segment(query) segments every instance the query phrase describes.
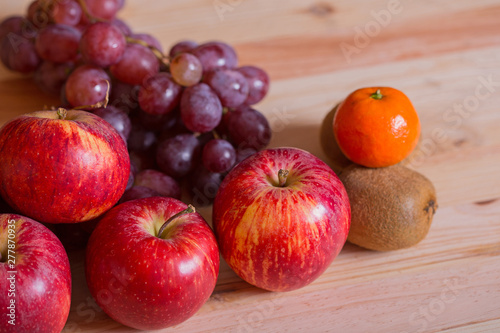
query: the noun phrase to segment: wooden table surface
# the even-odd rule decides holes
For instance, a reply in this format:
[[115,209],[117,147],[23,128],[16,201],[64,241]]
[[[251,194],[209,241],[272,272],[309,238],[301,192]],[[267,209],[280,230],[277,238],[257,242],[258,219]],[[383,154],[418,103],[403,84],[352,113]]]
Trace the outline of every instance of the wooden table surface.
[[[385,253],[373,252],[348,244],[324,274],[311,285],[293,292],[277,293],[262,291],[242,281],[223,262],[216,288],[210,299],[194,317],[168,332],[500,332],[500,0],[352,0],[192,0],[150,1],[128,0],[120,15],[135,31],[152,33],[167,48],[180,39],[192,39],[200,42],[217,39],[229,42],[237,49],[241,64],[254,64],[265,68],[271,76],[272,84],[269,96],[256,107],[267,115],[273,129],[272,146],[293,146],[305,149],[326,160],[319,143],[319,127],[325,114],[351,91],[364,86],[387,85],[403,90],[414,103],[422,121],[422,135],[419,148],[409,166],[426,175],[437,188],[439,206],[428,236],[418,245],[410,249]],[[70,253],[74,280],[71,312],[64,332],[124,332],[133,331],[111,320],[93,303],[83,277],[83,252]],[[0,124],[19,114],[57,104],[57,99],[41,94],[29,79],[0,67]],[[29,1],[0,0],[0,18],[24,12]],[[210,208],[202,212],[210,220]]]

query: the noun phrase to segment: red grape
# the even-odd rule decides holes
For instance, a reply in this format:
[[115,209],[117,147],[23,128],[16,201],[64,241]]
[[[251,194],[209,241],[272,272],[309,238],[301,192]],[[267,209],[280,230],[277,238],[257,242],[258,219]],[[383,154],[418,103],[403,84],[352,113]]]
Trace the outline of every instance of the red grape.
[[248,157],[252,155],[257,152],[257,150],[253,148],[240,148],[242,149],[237,149],[236,154],[236,164],[240,163],[242,161]]
[[159,134],[164,131],[170,131],[174,129],[178,124],[180,122],[178,109],[175,110],[167,114],[161,115],[153,115],[143,111],[139,109],[134,114],[134,121],[138,121],[146,129],[155,132]]
[[89,13],[94,17],[105,20],[109,21],[115,18],[115,16],[118,11],[123,5],[122,1],[118,0],[85,0]]
[[137,108],[138,108],[138,92],[141,86],[135,85],[131,85],[118,80],[113,80],[112,85],[110,96],[110,104],[119,108],[128,114]]
[[160,196],[160,194],[156,191],[148,187],[142,186],[134,186],[127,190],[126,190],[120,199],[118,203],[120,204],[129,201],[145,198],[149,197]]
[[199,134],[197,137],[201,147],[203,147],[210,141],[214,139],[215,139],[214,131],[210,132],[208,132]]
[[237,55],[233,48],[227,44],[222,42],[210,42],[202,44],[192,51],[190,52],[193,54],[199,59],[203,67],[204,73],[214,70],[218,68],[227,69],[231,69],[236,67],[238,63]]
[[191,133],[185,126],[180,116],[180,112],[178,110],[174,110],[169,116],[174,116],[163,122],[161,130],[159,132],[159,140],[162,141],[175,136],[182,134]]
[[219,99],[213,90],[206,83],[199,83],[199,84],[186,88],[182,94],[181,103],[181,117],[185,125],[190,131],[203,133],[213,130],[219,123],[222,117],[222,106]]
[[0,41],[6,36],[10,33],[14,33],[20,35],[22,35],[23,24],[24,18],[20,16],[12,16],[3,20],[0,24]]
[[198,139],[192,134],[180,134],[174,137],[164,140],[158,145],[156,159],[158,165],[161,171],[175,178],[180,178],[185,176],[191,172],[197,164],[198,162],[200,151],[200,145]]
[[38,67],[41,61],[37,53],[33,44],[29,40],[14,33],[10,33],[0,41],[0,58],[3,63],[8,69],[22,73],[31,73]]
[[171,60],[170,65],[170,71],[174,80],[179,84],[183,86],[191,86],[200,82],[203,73],[203,69],[201,63],[194,55],[187,53],[180,53]]
[[66,92],[65,85],[67,84],[64,84],[60,91],[60,95],[59,93],[60,98],[60,102],[59,107],[66,108],[66,109],[71,108],[72,108],[72,106],[68,101],[66,97]]
[[153,36],[149,34],[145,33],[132,33],[130,37],[140,40],[146,43],[146,44],[155,48],[161,52],[163,52],[163,48],[160,42]]
[[247,98],[243,104],[248,105],[252,105],[256,104],[262,100],[266,95],[269,89],[269,77],[265,71],[260,68],[253,66],[244,66],[237,69],[237,71],[245,76],[249,85],[249,93]]
[[118,27],[124,35],[125,36],[129,36],[132,34],[132,30],[131,29],[123,20],[116,18],[110,22],[112,24]]
[[192,201],[195,206],[207,206],[212,204],[218,191],[220,185],[224,177],[222,173],[215,173],[211,172],[201,165],[196,168],[190,178],[190,190],[192,198]]
[[55,23],[68,25],[75,26],[80,22],[81,18],[83,12],[82,9],[78,3],[72,0],[59,0],[54,2],[51,14],[52,18]]
[[128,147],[130,151],[147,151],[154,148],[157,142],[157,138],[156,134],[152,131],[145,129],[143,126],[136,122],[132,123],[131,131],[128,138]]
[[193,50],[197,47],[198,47],[198,43],[193,41],[188,40],[184,40],[177,43],[171,48],[169,52],[169,56],[172,58],[181,53],[187,52],[191,52]]
[[159,193],[162,196],[168,197],[172,197],[177,199],[181,199],[181,189],[179,184],[176,180],[169,176],[159,171],[152,169],[147,169],[141,171],[136,175],[134,184],[137,186],[144,186],[152,189]]
[[271,136],[271,130],[268,122],[264,115],[258,111],[247,106],[243,106],[232,111],[227,112],[224,116],[223,120],[227,135],[232,143],[236,146],[238,150],[248,148],[252,148],[258,150],[262,149],[269,144]]
[[98,22],[89,26],[81,37],[79,48],[82,55],[83,60],[88,63],[102,67],[107,67],[118,62],[124,53],[126,45],[126,41],[124,35],[118,27],[110,23],[104,22]]
[[81,106],[89,106],[95,104],[104,100],[108,90],[108,82],[110,82],[110,78],[104,70],[98,67],[90,65],[82,65],[73,71],[68,78],[65,88],[66,97],[69,103],[74,107]]
[[220,69],[218,70],[212,71],[206,74],[203,81],[209,85],[215,92],[219,98],[223,106],[230,108],[235,108],[239,106],[247,99],[249,91],[249,86],[246,78],[239,72],[229,69]]
[[110,67],[111,74],[117,79],[129,84],[136,85],[140,85],[149,77],[157,73],[158,73],[160,66],[159,61],[149,48],[138,44],[128,44],[122,57],[118,62]]
[[102,118],[110,124],[120,135],[126,143],[131,131],[131,121],[127,114],[123,111],[118,108],[111,105],[109,105],[105,108],[92,109],[92,112]]
[[36,50],[41,58],[48,61],[59,63],[73,61],[78,57],[78,46],[81,38],[81,34],[79,30],[71,26],[59,24],[52,24],[40,30],[35,42]]
[[212,139],[204,146],[202,154],[202,162],[205,168],[211,172],[220,173],[228,171],[232,168],[236,161],[236,152],[232,145],[228,141],[221,139]]
[[134,114],[134,121],[138,121],[145,129],[158,133],[162,131],[164,125],[167,124],[167,127],[172,126],[177,122],[174,112],[162,115],[153,115],[143,111],[144,110],[138,109]]
[[47,27],[50,23],[51,18],[50,15],[50,9],[49,7],[50,3],[42,1],[35,0],[29,5],[27,12],[27,18],[35,27],[40,28]]
[[146,151],[129,151],[129,153],[131,164],[137,172],[137,173],[142,170],[149,169],[158,169],[156,162],[156,157],[154,149],[150,149]]
[[58,95],[61,91],[61,89],[66,81],[70,73],[74,67],[74,63],[55,63],[44,61],[37,69],[34,75],[34,80],[38,87],[44,92],[48,94]]
[[161,72],[148,78],[140,88],[138,98],[141,109],[148,113],[155,115],[161,115],[169,113],[177,107],[181,97],[182,87],[173,81],[170,74]]

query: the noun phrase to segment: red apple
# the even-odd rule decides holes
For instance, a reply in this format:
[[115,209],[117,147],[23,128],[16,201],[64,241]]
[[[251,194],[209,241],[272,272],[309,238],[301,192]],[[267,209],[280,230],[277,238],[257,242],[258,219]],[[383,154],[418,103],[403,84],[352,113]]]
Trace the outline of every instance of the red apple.
[[213,209],[214,228],[222,255],[229,265],[242,279],[255,286],[272,291],[287,291],[300,288],[312,282],[322,274],[338,254],[345,243],[350,226],[350,206],[344,186],[334,172],[322,161],[310,153],[296,148],[276,148],[259,152],[239,163],[224,179],[215,198]]
[[194,315],[210,296],[215,287],[219,268],[219,252],[215,237],[211,229],[202,216],[189,210],[185,204],[175,198],[157,197],[150,197],[126,202],[117,206],[104,215],[92,234],[87,247],[85,268],[87,282],[90,292],[102,309],[113,319],[123,324],[137,329],[148,330],[160,329],[181,323]]
[[125,190],[129,178],[130,162],[125,143],[118,133],[103,119],[87,111],[65,110],[61,109],[56,111],[40,111],[20,116],[5,124],[0,131],[0,193],[10,206],[17,211],[38,221],[52,223],[72,223],[90,220],[102,214],[116,204]]
[[29,218],[14,214],[0,214],[0,289],[2,293],[0,300],[1,313],[0,332],[59,332],[63,329],[69,314],[71,298],[71,275],[69,261],[63,246],[59,240],[51,231],[41,224]]

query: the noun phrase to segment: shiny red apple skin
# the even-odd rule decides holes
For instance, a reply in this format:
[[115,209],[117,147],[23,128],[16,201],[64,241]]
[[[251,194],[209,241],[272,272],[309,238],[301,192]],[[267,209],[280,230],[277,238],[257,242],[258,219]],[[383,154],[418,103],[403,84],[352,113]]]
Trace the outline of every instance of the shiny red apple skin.
[[[213,217],[214,229],[222,255],[231,268],[245,281],[260,288],[273,291],[288,291],[304,287],[320,276],[332,262],[344,245],[350,228],[350,205],[344,186],[334,172],[322,161],[308,152],[295,148],[276,148],[261,151],[239,163],[224,179],[215,198],[213,209]],[[280,169],[288,170],[289,174],[283,187],[279,187],[278,174]]]
[[[0,214],[0,246],[2,257],[0,264],[0,289],[2,293],[0,300],[1,312],[0,331],[5,333],[24,332],[35,332],[46,333],[61,332],[67,320],[70,308],[71,296],[71,275],[68,257],[61,242],[51,231],[41,224],[29,218],[14,214]],[[10,267],[12,257],[8,257],[8,239],[9,229],[14,229],[15,241],[14,251],[15,261],[14,268]],[[7,309],[11,299],[15,299],[15,325],[8,324],[10,311]],[[11,289],[11,280],[7,279],[14,275],[14,288]],[[9,298],[9,290],[14,290],[15,296]],[[8,227],[15,224],[15,228]],[[15,274],[9,273],[16,270]]]
[[90,220],[97,217],[114,206],[124,192],[129,177],[130,161],[125,143],[118,133],[104,119],[85,111],[68,110],[65,119],[60,119],[56,111],[41,111],[22,115],[5,124],[0,131],[0,193],[7,203],[22,214],[40,222],[55,223],[74,223]]
[[124,325],[143,330],[155,330],[179,324],[194,315],[208,299],[214,289],[219,271],[219,251],[214,234],[207,222],[197,213],[188,213],[180,216],[169,224],[161,239],[156,236],[163,223],[179,212],[187,208],[186,204],[174,198],[158,197],[150,197],[126,202],[117,206],[105,214],[92,234],[87,247],[85,268],[88,287],[95,300],[110,317]]

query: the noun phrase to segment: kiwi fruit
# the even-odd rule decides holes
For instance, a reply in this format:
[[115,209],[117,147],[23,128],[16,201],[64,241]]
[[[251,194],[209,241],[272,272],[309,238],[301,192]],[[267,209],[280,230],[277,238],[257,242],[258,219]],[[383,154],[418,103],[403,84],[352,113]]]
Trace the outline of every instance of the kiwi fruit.
[[406,248],[416,245],[427,235],[434,215],[438,206],[434,187],[431,181],[421,174],[400,164],[382,168],[368,168],[353,164],[341,171],[339,177],[343,183],[349,196],[351,207],[351,226],[347,241],[365,248],[378,251],[388,251]]
[[334,172],[339,173],[346,167],[353,164],[342,152],[337,142],[333,132],[333,120],[339,104],[337,104],[334,108],[327,113],[323,120],[320,130],[320,143],[324,153],[329,158],[328,165],[332,168]]

